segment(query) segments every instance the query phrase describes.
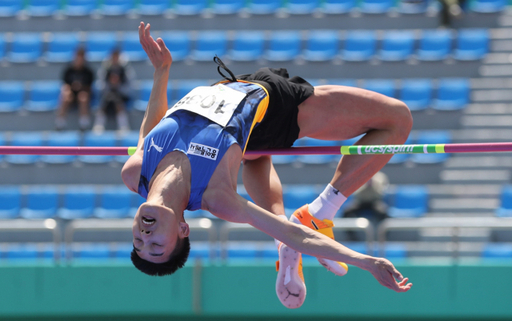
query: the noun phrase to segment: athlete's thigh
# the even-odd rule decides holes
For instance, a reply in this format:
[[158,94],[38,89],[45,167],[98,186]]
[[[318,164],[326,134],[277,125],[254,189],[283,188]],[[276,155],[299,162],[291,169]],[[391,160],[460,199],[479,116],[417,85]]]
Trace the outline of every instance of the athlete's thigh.
[[309,137],[326,140],[341,140],[355,137],[374,129],[385,129],[396,124],[396,118],[402,116],[407,108],[402,102],[378,93],[354,87],[338,86],[317,86],[313,95],[299,105],[298,123],[300,130],[299,137]]

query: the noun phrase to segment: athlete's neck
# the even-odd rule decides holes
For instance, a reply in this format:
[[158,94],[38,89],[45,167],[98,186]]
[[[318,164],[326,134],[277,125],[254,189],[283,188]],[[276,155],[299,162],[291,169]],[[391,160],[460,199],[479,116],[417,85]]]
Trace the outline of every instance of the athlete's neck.
[[147,203],[155,203],[172,209],[176,213],[181,213],[181,217],[186,208],[190,197],[191,181],[191,169],[189,161],[186,155],[179,151],[175,151],[168,154],[162,159],[157,167],[149,185],[149,191],[147,199]]

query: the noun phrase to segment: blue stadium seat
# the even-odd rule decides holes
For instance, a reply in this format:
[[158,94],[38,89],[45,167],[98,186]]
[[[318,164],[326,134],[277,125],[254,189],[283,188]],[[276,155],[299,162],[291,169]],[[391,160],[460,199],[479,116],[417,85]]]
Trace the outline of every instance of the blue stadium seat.
[[106,59],[117,45],[117,40],[115,32],[88,32],[86,36],[85,45],[86,53],[86,57],[88,61],[93,62],[100,62]]
[[237,31],[234,37],[232,48],[228,51],[228,55],[229,59],[236,61],[254,61],[260,58],[263,54],[265,42],[265,36],[264,32],[258,31]]
[[21,190],[19,186],[3,185],[5,186],[0,186],[0,219],[7,219],[18,218],[21,206]]
[[356,1],[354,0],[324,0],[321,7],[322,12],[326,14],[342,14],[350,12],[352,9],[356,7]]
[[407,256],[407,249],[405,245],[405,244],[396,243],[394,244],[386,244],[384,248],[384,257],[388,259],[394,259],[392,260],[401,259],[405,259]]
[[20,211],[20,216],[24,218],[31,219],[35,219],[50,218],[54,217],[57,211],[59,203],[59,193],[57,188],[53,186],[46,185],[44,186],[30,186],[26,194],[26,205]]
[[152,80],[148,80],[144,81],[144,80],[139,82],[138,94],[137,97],[134,102],[134,109],[141,111],[145,111],[148,103],[149,101],[150,95],[152,90],[153,82]]
[[138,13],[142,15],[161,15],[165,12],[171,8],[171,1],[169,0],[140,0],[140,1],[137,8]]
[[[451,143],[452,141],[451,133],[446,130],[425,130],[417,133],[415,140],[415,144],[444,144]],[[411,159],[414,163],[427,164],[440,163],[445,161],[450,155],[446,153],[434,153],[432,154],[412,154]]]
[[425,61],[437,61],[442,60],[448,57],[452,50],[452,44],[453,40],[452,35],[452,31],[447,29],[439,29],[435,30],[423,30],[419,39],[419,47],[417,51],[417,59]]
[[4,33],[0,33],[0,61],[5,57],[6,53],[6,37]]
[[283,0],[250,0],[250,1],[247,5],[247,6],[249,13],[259,15],[269,14],[273,14],[277,12],[283,5]]
[[42,34],[37,32],[21,32],[15,34],[10,46],[10,50],[7,54],[6,57],[9,62],[16,63],[27,63],[36,62],[40,58],[42,53],[43,43]]
[[432,81],[431,79],[402,79],[400,91],[399,99],[405,103],[406,103],[410,110],[415,111],[419,110],[423,110],[430,106],[433,94]]
[[51,62],[68,62],[72,61],[75,55],[76,50],[79,44],[79,38],[78,33],[72,32],[60,32],[58,33],[52,33],[50,39],[48,43],[48,49],[43,53],[43,57],[46,61]]
[[468,61],[469,60],[478,60],[483,58],[489,51],[490,36],[488,29],[460,29],[456,38],[455,48],[453,52],[453,57],[458,60]]
[[375,31],[357,30],[348,31],[344,42],[344,46],[341,52],[341,56],[343,60],[350,61],[366,61],[372,58],[375,54],[376,50],[377,40]]
[[495,214],[496,214],[497,217],[512,217],[512,185],[504,185],[501,192],[500,199],[500,205]]
[[164,41],[167,47],[170,51],[172,55],[173,61],[179,61],[183,60],[189,56],[191,49],[191,40],[190,32],[186,31],[168,31],[167,32],[163,32],[160,36]]
[[225,55],[227,50],[228,40],[226,31],[200,31],[196,40],[194,49],[191,51],[190,56],[193,60],[200,61],[212,61],[215,55],[221,57]]
[[404,60],[408,58],[412,55],[414,49],[415,41],[414,33],[411,31],[389,31],[385,32],[381,41],[381,47],[378,54],[379,59],[385,61],[400,61]]
[[[88,132],[84,134],[83,141],[83,146],[98,147],[112,147],[117,145],[117,137],[115,132],[111,131],[106,131],[101,134],[96,134],[92,132]],[[78,157],[79,160],[84,163],[96,164],[107,163],[113,160],[113,156],[107,155],[83,155]]]
[[67,0],[64,7],[64,13],[69,16],[84,16],[89,15],[98,8],[98,0]]
[[133,192],[128,189],[124,186],[117,186],[113,187],[107,187],[103,188],[99,195],[100,201],[99,206],[94,209],[94,216],[100,218],[124,218],[129,216],[131,208],[131,203]]
[[39,251],[37,244],[31,243],[10,243],[5,250],[5,258],[10,261],[24,261],[22,262],[30,261],[34,261],[41,257]]
[[396,97],[396,92],[395,81],[390,79],[368,79],[370,80],[365,80],[363,83],[363,88],[367,90],[373,91],[387,96],[390,97]]
[[20,81],[0,81],[0,112],[12,112],[19,111],[23,105],[25,92],[24,83]]
[[133,251],[133,243],[117,243],[114,248],[110,251],[111,255],[116,259],[121,260],[130,260],[132,249]]
[[147,55],[142,47],[142,45],[140,44],[138,32],[125,32],[122,37],[120,44],[120,48],[123,56],[124,56],[130,61],[143,61],[147,59]]
[[179,15],[196,15],[201,14],[204,10],[208,8],[208,1],[206,0],[176,0],[176,1],[173,8],[175,13]]
[[211,5],[211,8],[214,14],[235,14],[241,11],[245,6],[245,0],[214,0]]
[[512,259],[512,244],[508,243],[487,243],[482,250],[481,257],[485,259],[508,259],[508,260]]
[[94,209],[96,205],[96,189],[91,186],[71,186],[66,188],[63,197],[63,205],[57,211],[57,216],[63,219],[71,220],[74,219],[82,219],[91,217]]
[[135,0],[102,0],[100,7],[100,11],[103,15],[112,16],[117,16],[126,14],[135,7]]
[[[43,138],[41,132],[30,131],[25,132],[13,132],[10,141],[10,145],[15,146],[43,146]],[[5,159],[8,163],[15,164],[32,164],[40,160],[40,155],[6,155]]]
[[[299,162],[307,164],[328,164],[339,160],[339,155],[300,155],[297,159]],[[305,137],[300,140],[300,146],[318,147],[319,146],[339,146],[339,142],[335,141],[328,141]]]
[[422,185],[402,185],[397,187],[396,191],[392,197],[392,203],[388,210],[388,215],[393,218],[421,217],[426,214],[428,207],[428,191],[426,187]]
[[258,246],[254,243],[246,242],[242,244],[230,242],[226,245],[227,253],[227,259],[236,261],[238,260],[242,261],[249,260],[255,260],[258,256]]
[[475,12],[482,13],[489,13],[500,12],[506,9],[507,3],[505,0],[475,0],[477,1],[472,1],[469,6],[470,10]]
[[339,50],[339,46],[340,40],[338,32],[333,30],[318,30],[314,31],[310,31],[306,43],[306,47],[303,52],[303,56],[305,60],[310,61],[327,61],[333,59],[337,54]]
[[60,0],[29,0],[26,7],[27,13],[31,16],[50,16],[56,13],[60,8]]
[[395,3],[393,0],[364,0],[360,3],[359,7],[361,11],[362,12],[368,14],[382,14],[386,13],[391,10],[390,9],[394,7]]
[[288,217],[296,210],[302,206],[310,203],[318,196],[321,191],[317,190],[319,189],[313,185],[287,185],[283,186],[283,199],[285,210]]
[[72,247],[72,255],[75,260],[83,262],[84,261],[100,261],[107,260],[111,258],[111,249],[109,244],[105,243],[74,243]]
[[321,1],[317,0],[288,0],[285,6],[285,7],[290,14],[298,14],[302,15],[307,14],[311,14],[320,7]]
[[330,85],[348,86],[351,87],[357,87],[357,81],[353,79],[327,79],[327,84]]
[[421,0],[419,1],[415,0],[409,1],[411,0],[400,0],[398,4],[398,12],[402,13],[403,14],[419,14],[426,13],[429,7],[430,1],[426,0]]
[[[45,143],[49,146],[80,146],[81,134],[77,131],[60,131],[58,132],[49,132]],[[73,162],[78,157],[75,155],[41,155],[41,161],[51,164],[64,164]]]
[[456,110],[465,108],[469,102],[470,96],[470,84],[469,79],[465,78],[443,78],[439,80],[437,88],[437,93],[433,102],[432,108],[439,110]]
[[24,108],[29,111],[34,112],[40,112],[53,111],[58,108],[60,94],[61,88],[61,82],[57,81],[33,81],[29,87],[28,92],[28,98]]
[[273,31],[270,37],[268,44],[268,48],[264,54],[264,58],[270,61],[290,61],[296,58],[299,54],[301,50],[301,35],[299,31]]
[[4,1],[0,1],[0,17],[12,17],[19,13],[18,12],[23,8],[24,1],[20,0],[2,0]]

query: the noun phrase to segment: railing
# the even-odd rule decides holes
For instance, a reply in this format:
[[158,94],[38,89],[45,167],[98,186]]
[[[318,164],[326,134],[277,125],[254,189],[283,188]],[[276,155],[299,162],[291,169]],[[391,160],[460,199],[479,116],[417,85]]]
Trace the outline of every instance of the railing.
[[52,219],[38,220],[12,219],[7,220],[0,220],[0,232],[47,232],[51,233],[53,237],[54,247],[54,256],[55,262],[60,262],[60,247],[61,235],[60,230],[56,221]]
[[458,258],[459,253],[459,241],[460,229],[465,228],[484,228],[512,230],[512,218],[482,217],[426,217],[422,218],[414,218],[392,219],[394,218],[383,220],[377,231],[380,248],[380,255],[384,257],[384,251],[386,239],[386,233],[395,230],[417,230],[431,228],[448,228],[452,230],[451,236],[452,238],[452,242],[455,246],[453,248],[453,258]]
[[[67,225],[65,231],[66,257],[68,260],[72,260],[72,245],[75,232],[80,231],[103,231],[107,232],[118,231],[132,231],[133,219],[114,219],[110,220],[102,219],[84,219],[82,220],[74,220]],[[213,259],[215,255],[214,247],[211,245],[215,243],[216,233],[211,220],[206,218],[199,219],[193,219],[187,220],[187,225],[188,223],[191,232],[203,232],[208,234],[210,249],[210,257]]]
[[[334,225],[333,230],[334,232],[339,231],[356,230],[365,232],[366,237],[366,242],[368,247],[369,253],[373,253],[374,232],[372,224],[365,218],[337,218],[333,220]],[[229,234],[236,231],[241,231],[245,233],[251,233],[258,232],[263,233],[250,225],[246,224],[234,223],[228,222],[223,224],[220,231],[221,253],[221,258],[223,261],[227,260]]]

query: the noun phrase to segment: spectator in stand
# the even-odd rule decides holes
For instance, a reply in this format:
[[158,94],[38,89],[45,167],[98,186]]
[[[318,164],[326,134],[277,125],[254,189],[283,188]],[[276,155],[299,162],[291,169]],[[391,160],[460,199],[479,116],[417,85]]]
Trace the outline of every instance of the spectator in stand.
[[90,67],[87,64],[85,56],[86,52],[83,48],[79,48],[76,53],[73,62],[68,66],[67,66],[62,75],[63,85],[61,89],[61,103],[57,111],[57,115],[55,123],[57,130],[61,130],[67,127],[66,117],[70,107],[73,105],[78,105],[79,113],[79,125],[81,130],[87,130],[90,126],[90,105],[92,93],[92,86],[94,79],[94,74]]
[[95,122],[93,127],[93,131],[101,133],[105,128],[106,121],[108,115],[115,115],[117,122],[118,129],[121,131],[130,131],[128,115],[126,109],[127,104],[130,100],[131,88],[131,84],[134,77],[134,72],[128,63],[127,60],[123,59],[119,49],[115,49],[112,53],[109,59],[104,61],[98,71],[99,86],[101,90],[101,94],[99,107],[95,117]]
[[438,0],[441,3],[440,22],[441,27],[452,28],[453,19],[460,19],[464,13],[463,9],[467,0]]

